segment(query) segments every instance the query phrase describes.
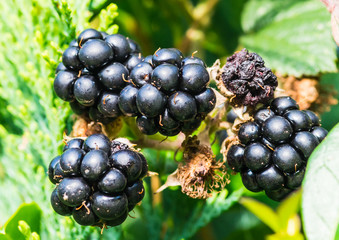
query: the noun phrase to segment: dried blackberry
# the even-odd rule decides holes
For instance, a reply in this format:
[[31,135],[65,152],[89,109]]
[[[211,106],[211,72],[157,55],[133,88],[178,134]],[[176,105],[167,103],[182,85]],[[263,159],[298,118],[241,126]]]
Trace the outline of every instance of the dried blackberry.
[[274,91],[278,83],[276,77],[269,68],[265,67],[263,59],[257,53],[249,53],[247,49],[244,49],[227,58],[227,61],[222,70],[221,78],[226,88],[236,96],[230,102],[235,105],[248,105],[253,106],[259,103],[264,103],[273,98]]

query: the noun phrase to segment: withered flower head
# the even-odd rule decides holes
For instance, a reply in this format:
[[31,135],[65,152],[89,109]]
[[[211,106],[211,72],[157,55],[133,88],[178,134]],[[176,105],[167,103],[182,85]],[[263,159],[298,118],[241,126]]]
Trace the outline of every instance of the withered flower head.
[[231,102],[234,105],[247,105],[254,106],[258,103],[264,103],[273,98],[274,91],[278,84],[276,77],[269,68],[265,67],[263,59],[257,53],[249,53],[247,49],[243,49],[240,51],[227,58],[227,63],[223,66],[221,78],[226,88],[235,95]]

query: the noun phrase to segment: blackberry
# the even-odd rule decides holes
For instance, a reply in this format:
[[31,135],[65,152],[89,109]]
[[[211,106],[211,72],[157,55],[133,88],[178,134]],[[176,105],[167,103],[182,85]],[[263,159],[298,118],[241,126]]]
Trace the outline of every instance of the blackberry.
[[114,62],[114,63],[108,65],[101,70],[98,74],[99,81],[108,89],[111,90],[116,90],[121,89],[125,87],[126,83],[124,78],[128,78],[129,73],[127,68],[122,64],[118,62]]
[[156,119],[154,118],[149,118],[145,116],[141,116],[137,117],[136,121],[138,128],[143,134],[150,135],[156,134],[158,132],[159,128],[156,122]]
[[202,113],[207,114],[213,110],[215,106],[216,102],[216,96],[214,92],[211,88],[206,88],[206,90],[194,96],[195,100],[197,104],[197,109],[198,113]]
[[130,71],[137,65],[143,61],[144,59],[140,53],[136,54],[131,54],[128,59],[124,62],[124,64],[129,71]]
[[74,208],[72,212],[72,215],[75,221],[79,224],[85,226],[89,226],[98,223],[99,219],[95,214],[92,208],[92,206],[91,202],[86,202],[88,203],[85,203],[86,208],[84,206],[79,209],[78,208]]
[[226,63],[222,69],[221,79],[227,89],[235,95],[231,102],[234,105],[247,105],[254,106],[258,103],[264,103],[273,98],[273,94],[278,84],[277,78],[270,69],[265,67],[263,59],[257,53],[250,53],[245,49],[244,49],[227,58]]
[[81,48],[77,47],[68,47],[64,52],[62,56],[62,62],[65,67],[69,69],[71,69],[77,71],[83,68],[82,64],[79,59],[78,57],[79,49]]
[[81,149],[83,148],[84,140],[82,139],[73,139],[69,141],[68,141],[65,146],[64,145],[63,152],[64,152],[69,149],[75,148],[77,149]]
[[133,84],[139,88],[141,88],[141,87],[149,82],[151,78],[151,75],[153,70],[152,65],[146,62],[141,62],[132,69],[130,73],[130,77]]
[[75,176],[79,173],[82,160],[85,153],[82,149],[75,148],[71,148],[67,150],[61,155],[60,162],[60,166],[65,176]]
[[279,201],[285,198],[289,193],[301,186],[308,158],[316,147],[327,136],[327,131],[321,127],[319,118],[312,112],[308,110],[300,111],[296,102],[291,97],[279,97],[272,100],[269,105],[259,109],[253,114],[255,121],[242,124],[239,129],[238,136],[240,144],[233,145],[228,149],[227,156],[227,162],[230,168],[236,172],[241,172],[242,181],[246,188],[254,192],[264,190],[267,196],[274,200]]
[[114,60],[119,62],[123,62],[127,59],[131,52],[129,40],[128,42],[127,38],[120,34],[113,34],[105,37],[105,41],[110,45],[113,50],[114,56]]
[[[119,104],[120,108],[125,115],[130,116],[137,116],[136,121],[139,129],[143,134],[152,135],[158,132],[166,136],[174,136],[181,132],[191,133],[198,128],[208,113],[214,109],[216,102],[216,96],[213,90],[207,87],[209,80],[209,75],[206,69],[206,65],[201,59],[194,57],[190,57],[184,58],[183,54],[177,49],[173,48],[166,48],[158,50],[152,55],[146,57],[131,70],[129,80],[133,87],[128,86],[120,93]],[[137,89],[137,94],[134,93]],[[135,110],[135,103],[137,107]]]
[[92,182],[96,181],[100,180],[99,179],[105,172],[108,168],[109,167],[108,162],[108,157],[106,153],[104,151],[100,150],[91,150],[86,154],[81,163],[81,175],[87,180]]
[[80,33],[76,41],[79,46],[81,46],[89,40],[92,39],[103,39],[103,38],[102,34],[98,31],[94,29],[87,29]]
[[61,202],[59,198],[57,193],[57,189],[54,189],[51,195],[50,202],[51,200],[51,205],[54,211],[60,215],[64,216],[68,216],[72,214],[72,210],[73,208],[68,206]]
[[179,82],[179,68],[174,65],[165,63],[158,66],[153,70],[151,79],[151,83],[158,88],[160,88],[162,91],[170,93],[176,90],[178,86]]
[[133,85],[127,85],[121,92],[119,96],[119,107],[123,114],[130,117],[133,117],[138,115],[138,109],[136,103],[136,98],[138,91],[138,89],[137,88],[132,86]]
[[261,132],[260,128],[258,124],[254,122],[248,122],[244,124],[239,128],[238,136],[241,143],[246,144],[256,141],[259,137]]
[[199,64],[187,64],[182,67],[182,80],[180,85],[181,89],[186,91],[192,94],[196,94],[200,93],[202,89],[206,88],[207,85],[209,81],[209,75],[205,67],[204,67]]
[[90,106],[94,105],[100,93],[99,88],[99,86],[94,76],[88,75],[84,75],[86,76],[82,76],[75,81],[74,88],[74,95],[76,99],[81,105],[86,106]]
[[75,138],[67,142],[64,148],[62,155],[54,158],[49,165],[48,170],[48,176],[51,182],[57,185],[51,195],[51,205],[55,212],[61,215],[66,216],[72,215],[75,221],[79,224],[85,226],[115,226],[121,224],[127,218],[128,214],[137,204],[141,202],[145,194],[142,178],[146,176],[148,171],[148,166],[145,157],[140,153],[134,151],[127,145],[115,140],[111,141],[104,135],[100,134],[93,134],[85,140]]
[[105,117],[115,118],[121,115],[121,111],[119,107],[119,95],[115,93],[111,92],[103,92],[99,98],[97,107],[98,109],[103,115]]
[[137,94],[136,99],[136,104],[139,111],[139,112],[145,116],[150,118],[155,117],[161,114],[165,109],[166,103],[166,99],[167,101],[165,94],[158,90],[157,88],[150,84],[146,84],[141,88],[140,88]]
[[191,94],[184,92],[180,91],[171,95],[168,100],[168,106],[169,112],[176,120],[181,121],[185,121],[190,120],[196,117],[198,110],[197,112],[197,107],[196,102],[192,95],[189,95]]
[[240,170],[244,168],[244,147],[239,144],[237,145],[232,145],[229,150],[227,154],[227,162],[231,169],[237,172],[242,171]]
[[128,205],[128,200],[125,194],[124,193],[111,196],[99,192],[95,192],[92,197],[93,209],[94,213],[101,219],[106,220],[113,220],[117,218],[123,214],[127,209]]
[[[131,70],[144,60],[140,52],[140,47],[134,41],[119,34],[108,35],[107,33],[101,32],[94,29],[87,29],[80,33],[78,37],[70,43],[68,48],[63,52],[62,62],[58,65],[54,82],[54,89],[58,97],[65,101],[70,102],[70,106],[74,113],[98,122],[105,124],[112,122],[118,117],[124,114],[124,110],[120,109],[117,99],[122,89],[128,86]],[[110,98],[106,98],[108,93],[111,94]]]
[[163,48],[164,49],[160,49],[155,52],[152,57],[152,63],[155,67],[164,63],[167,63],[179,66],[181,65],[181,57],[177,50],[172,48],[173,49],[169,49]]
[[48,174],[50,182],[54,184],[58,183],[57,182],[56,178],[55,180],[55,176],[54,174],[57,164],[60,164],[60,156],[55,157],[52,161],[51,161],[49,165],[47,174]]
[[234,110],[233,111],[233,107],[227,114],[226,118],[227,122],[231,123],[233,124],[235,120],[238,116]]
[[57,96],[63,100],[66,101],[72,102],[74,99],[73,87],[78,75],[74,72],[68,70],[64,71],[59,71],[54,81],[54,90]]

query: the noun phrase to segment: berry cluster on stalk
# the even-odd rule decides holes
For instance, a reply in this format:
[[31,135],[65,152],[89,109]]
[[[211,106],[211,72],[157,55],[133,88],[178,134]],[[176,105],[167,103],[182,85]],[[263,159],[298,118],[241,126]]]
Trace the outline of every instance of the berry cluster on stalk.
[[301,111],[295,100],[289,97],[280,97],[272,100],[269,106],[257,110],[254,116],[254,121],[245,123],[239,128],[238,136],[241,144],[232,145],[229,149],[227,155],[227,161],[232,170],[241,173],[242,181],[245,187],[251,191],[256,192],[264,190],[267,196],[273,200],[280,201],[296,188],[300,187],[303,179],[308,158],[316,147],[327,136],[327,131],[321,127],[319,118],[312,112],[308,110]]
[[102,227],[119,225],[125,221],[130,211],[143,199],[145,193],[142,178],[147,175],[148,169],[147,161],[142,154],[132,150],[125,144],[117,141],[110,141],[104,134],[93,134],[85,140],[79,138],[75,138],[67,142],[64,148],[61,156],[58,156],[51,161],[48,170],[48,174],[50,181],[57,186],[51,194],[51,204],[55,212],[66,217],[72,215],[75,221],[80,225],[89,226],[89,225]]
[[120,91],[127,85],[126,80],[128,77],[131,69],[144,59],[140,53],[140,48],[134,41],[119,34],[115,34],[109,35],[104,32],[100,32],[94,29],[85,29],[76,39],[71,42],[69,46],[64,52],[62,56],[62,62],[58,65],[54,82],[54,89],[58,97],[65,101],[69,102],[72,109],[77,115],[84,115],[95,121],[99,121],[103,123],[109,123],[122,114],[118,105]]
[[152,56],[145,57],[144,61],[135,66],[132,70],[129,77],[130,85],[126,86],[121,92],[119,102],[120,109],[126,116],[136,116],[136,123],[141,132],[148,135],[152,135],[158,132],[166,136],[172,136],[177,135],[180,131],[190,133],[199,127],[201,122],[210,111],[212,111],[216,103],[216,96],[213,90],[207,87],[209,80],[209,73],[207,72],[205,63],[199,58],[193,56],[184,58],[182,53],[178,49],[170,48],[158,49]]

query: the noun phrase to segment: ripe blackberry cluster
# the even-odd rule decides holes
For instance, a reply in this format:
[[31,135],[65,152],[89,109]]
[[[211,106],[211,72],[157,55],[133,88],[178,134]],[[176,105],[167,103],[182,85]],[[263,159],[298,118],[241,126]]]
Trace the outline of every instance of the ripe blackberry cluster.
[[316,147],[326,136],[327,132],[324,128],[320,127],[320,120],[314,113],[308,110],[301,111],[295,100],[289,97],[280,97],[274,99],[269,106],[260,109],[255,113],[253,122],[248,122],[242,125],[239,130],[238,135],[241,144],[232,145],[227,154],[227,161],[229,166],[236,172],[241,172],[242,181],[245,187],[251,191],[256,192],[264,190],[267,196],[273,200],[280,201],[295,189],[299,187],[303,179],[308,158]]
[[230,103],[235,103],[235,105],[249,105],[254,106],[258,103],[264,103],[273,98],[274,91],[278,84],[277,78],[270,69],[265,67],[263,59],[257,53],[250,53],[245,49],[244,49],[227,58],[227,62],[223,68],[221,78],[226,88],[231,92],[235,94],[235,96]]
[[109,123],[122,114],[119,108],[118,101],[120,92],[127,84],[125,79],[127,79],[131,69],[144,59],[140,53],[140,48],[134,41],[119,34],[108,35],[107,33],[98,31],[94,29],[86,29],[79,35],[77,39],[72,41],[69,46],[64,52],[62,56],[62,62],[58,65],[54,82],[54,89],[58,97],[69,102],[72,109],[77,115],[87,115],[91,120],[105,123]]
[[86,226],[90,225],[103,227],[106,226],[115,226],[121,224],[127,218],[128,214],[143,198],[145,193],[142,178],[147,175],[148,169],[147,162],[143,155],[130,149],[127,145],[116,141],[110,141],[104,134],[94,134],[84,140],[77,138],[71,140],[65,145],[62,155],[55,158],[51,161],[48,170],[48,175],[51,182],[57,186],[51,195],[51,204],[55,212],[61,215],[66,216],[72,215],[74,219],[78,224]]
[[178,49],[166,48],[157,50],[152,56],[147,56],[144,61],[135,66],[130,73],[130,85],[126,86],[121,92],[119,102],[120,109],[126,116],[137,116],[136,122],[141,132],[148,135],[152,135],[158,132],[166,136],[172,136],[177,135],[180,131],[185,132],[192,132],[199,127],[201,122],[209,112],[213,110],[216,102],[216,96],[212,89],[207,87],[209,80],[209,75],[206,69],[205,63],[199,58],[193,56],[184,58],[182,54]]

